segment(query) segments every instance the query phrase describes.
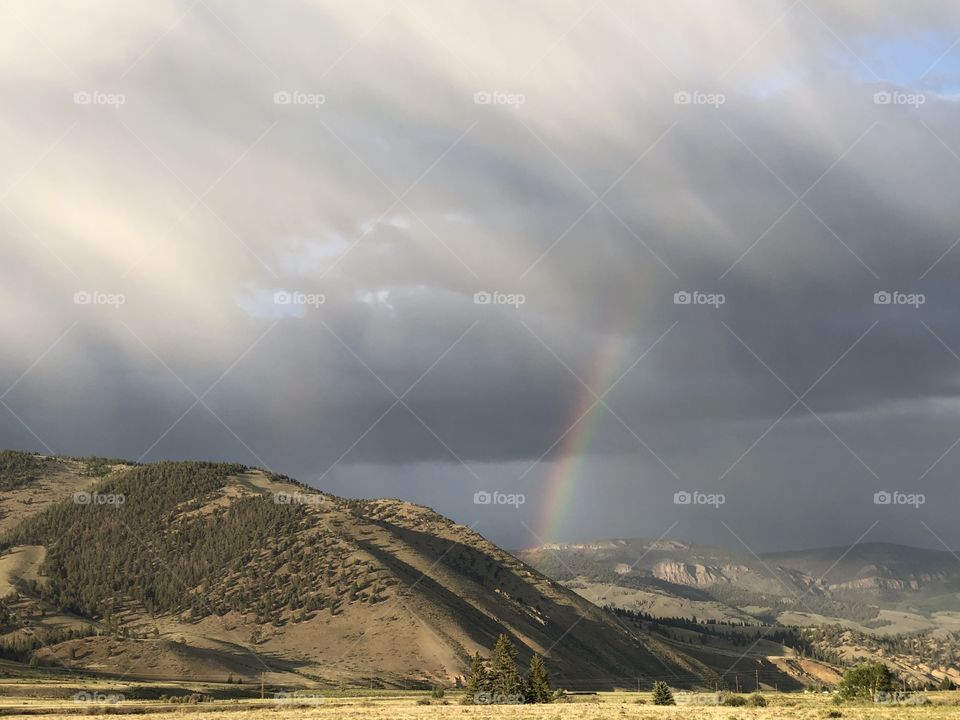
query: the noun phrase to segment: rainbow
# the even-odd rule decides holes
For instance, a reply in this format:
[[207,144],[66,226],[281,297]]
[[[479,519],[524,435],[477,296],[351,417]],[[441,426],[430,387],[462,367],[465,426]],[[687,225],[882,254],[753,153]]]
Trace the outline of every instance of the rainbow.
[[[576,401],[570,422],[564,426],[569,429],[559,443],[558,459],[554,461],[548,478],[536,525],[536,533],[543,542],[557,542],[564,527],[571,507],[576,498],[583,472],[584,462],[602,416],[606,411],[602,404],[596,402],[596,396],[583,386]],[[602,341],[594,364],[585,382],[598,396],[602,395],[617,378],[622,356],[629,343],[620,335],[606,335]]]

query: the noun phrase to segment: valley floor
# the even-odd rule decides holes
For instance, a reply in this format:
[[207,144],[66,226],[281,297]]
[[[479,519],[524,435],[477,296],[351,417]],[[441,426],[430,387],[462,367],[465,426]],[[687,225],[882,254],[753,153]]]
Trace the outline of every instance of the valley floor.
[[539,720],[749,720],[810,720],[833,717],[849,720],[899,720],[903,718],[921,720],[960,719],[960,693],[927,693],[928,704],[921,706],[836,705],[828,697],[799,694],[768,694],[769,706],[764,708],[722,707],[706,704],[712,699],[709,695],[679,694],[675,707],[653,707],[648,693],[604,693],[573,698],[571,702],[532,706],[465,706],[458,704],[458,697],[451,692],[446,704],[433,700],[430,705],[423,705],[426,694],[412,692],[368,697],[318,699],[307,705],[268,701],[216,701],[197,705],[163,706],[153,702],[124,702],[101,709],[89,703],[76,703],[67,708],[62,701],[6,697],[0,699],[0,716],[14,718],[42,717],[51,720],[85,717],[115,717],[119,714],[143,714],[157,720],[170,720],[192,715],[206,716],[214,720],[251,720],[263,717],[279,720],[293,720],[297,718],[375,720]]

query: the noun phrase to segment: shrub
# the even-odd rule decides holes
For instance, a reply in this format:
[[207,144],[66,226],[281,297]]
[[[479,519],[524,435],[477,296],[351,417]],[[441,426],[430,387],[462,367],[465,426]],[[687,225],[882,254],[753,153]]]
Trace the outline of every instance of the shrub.
[[425,698],[420,698],[415,702],[419,706],[428,706],[432,704],[430,699],[423,697]]
[[747,705],[754,707],[767,707],[768,703],[767,699],[759,693],[753,693],[747,700]]
[[723,699],[722,705],[730,707],[742,707],[747,705],[747,700],[743,697],[739,695],[731,695]]
[[437,685],[439,686],[434,686],[431,692],[431,698],[439,700],[444,698],[445,693],[445,689],[441,686]]

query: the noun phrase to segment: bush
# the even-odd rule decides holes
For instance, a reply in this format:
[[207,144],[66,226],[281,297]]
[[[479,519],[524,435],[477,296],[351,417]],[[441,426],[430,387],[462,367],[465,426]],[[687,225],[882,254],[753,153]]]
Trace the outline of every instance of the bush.
[[675,700],[672,692],[666,682],[658,681],[653,685],[653,697],[652,701],[654,705],[676,705]]
[[742,707],[747,705],[747,700],[743,697],[739,695],[731,695],[723,699],[722,705],[730,707]]
[[747,700],[747,705],[754,707],[767,707],[768,703],[765,697],[758,693],[753,693]]
[[445,689],[441,686],[434,686],[431,692],[431,698],[439,700],[444,698],[445,693]]
[[419,706],[428,706],[432,704],[430,699],[423,697],[425,698],[420,698],[415,702]]

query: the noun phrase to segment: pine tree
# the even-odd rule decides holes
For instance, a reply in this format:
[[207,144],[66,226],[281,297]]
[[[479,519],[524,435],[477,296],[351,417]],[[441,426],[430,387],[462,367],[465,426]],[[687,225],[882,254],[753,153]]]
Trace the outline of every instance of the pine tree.
[[531,703],[548,703],[552,700],[552,695],[549,682],[549,676],[542,658],[538,655],[534,655],[531,660],[528,674],[526,682],[526,702]]
[[468,702],[475,702],[480,693],[490,692],[490,679],[487,670],[478,651],[472,658],[470,669],[466,677],[465,687],[466,691],[465,700]]
[[662,681],[656,681],[653,687],[653,699],[652,701],[654,705],[676,705],[672,692],[666,682]]
[[491,681],[491,689],[497,694],[507,696],[516,696],[522,688],[522,683],[517,667],[517,652],[513,644],[506,635],[501,634],[496,643],[493,654],[490,671]]

